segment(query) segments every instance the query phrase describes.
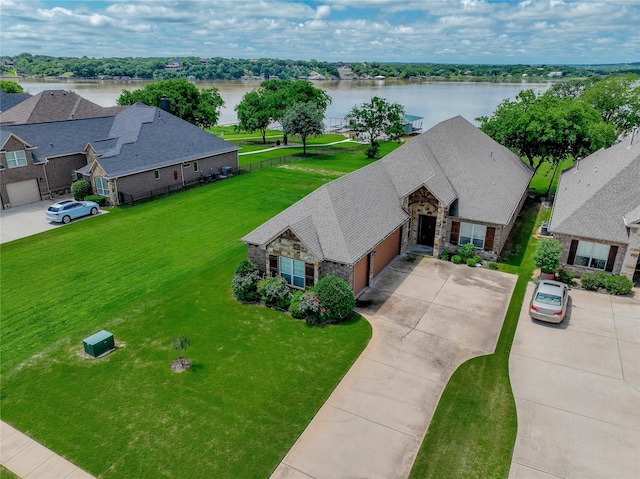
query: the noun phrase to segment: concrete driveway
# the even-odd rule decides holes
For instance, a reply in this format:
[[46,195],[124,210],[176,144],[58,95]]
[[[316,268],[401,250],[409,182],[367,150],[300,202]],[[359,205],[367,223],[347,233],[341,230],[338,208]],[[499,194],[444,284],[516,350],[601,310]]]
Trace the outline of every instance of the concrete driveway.
[[509,479],[577,478],[599,478],[638,479],[640,475],[640,294],[637,288],[634,299],[572,289],[568,316],[561,325],[552,325],[531,320],[528,315],[528,303],[535,286],[531,283],[528,288],[510,355],[510,376],[517,407],[518,430]]
[[[9,210],[0,210],[0,244],[36,234],[45,231],[66,226],[62,223],[56,223],[50,222],[45,219],[45,212],[49,206],[65,198],[60,197],[55,199],[37,202],[8,209]],[[77,219],[71,223],[90,218],[90,216]],[[99,214],[105,213],[105,210],[101,209]]]
[[373,337],[367,347],[272,475],[272,479],[407,478],[444,387],[457,367],[469,358],[493,353],[517,277],[508,274],[444,262],[435,259],[413,255],[405,255],[396,259],[360,299],[361,306],[357,309],[372,323]]

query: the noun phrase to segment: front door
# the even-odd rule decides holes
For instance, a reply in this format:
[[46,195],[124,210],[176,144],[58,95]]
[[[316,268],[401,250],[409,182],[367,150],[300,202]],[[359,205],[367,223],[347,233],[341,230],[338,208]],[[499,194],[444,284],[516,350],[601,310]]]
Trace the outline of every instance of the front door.
[[436,216],[420,215],[419,218],[419,225],[417,242],[418,244],[432,247],[434,246],[436,223]]

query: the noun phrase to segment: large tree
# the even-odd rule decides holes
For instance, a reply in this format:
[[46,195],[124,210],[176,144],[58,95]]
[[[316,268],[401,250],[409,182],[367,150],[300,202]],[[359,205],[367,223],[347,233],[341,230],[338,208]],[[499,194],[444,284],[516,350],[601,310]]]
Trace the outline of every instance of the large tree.
[[[304,80],[293,81],[287,80],[266,80],[261,83],[261,90],[265,99],[265,103],[269,111],[269,115],[272,120],[281,124],[288,109],[294,105],[300,103],[313,103],[324,113],[331,102],[331,97],[324,91],[313,86],[311,82]],[[287,135],[283,131],[283,139],[285,144],[287,144]]]
[[615,141],[616,133],[613,125],[603,121],[599,112],[587,103],[569,97],[559,97],[551,93],[537,94],[529,88],[519,93],[514,100],[506,99],[496,109],[490,118],[485,116],[475,119],[480,122],[480,129],[500,143],[506,146],[524,159],[536,172],[545,160],[556,166],[561,161],[567,158],[579,159],[601,148],[611,146]]
[[210,127],[216,124],[219,118],[221,107],[225,104],[216,88],[212,88],[200,90],[193,84],[184,78],[176,79],[155,81],[138,90],[128,91],[124,90],[117,101],[118,105],[129,105],[139,102],[152,106],[159,107],[161,98],[165,96],[169,99],[171,107],[171,113],[191,123],[204,128]]
[[324,115],[324,111],[315,104],[311,102],[305,103],[298,103],[289,108],[286,112],[282,122],[283,132],[287,135],[298,135],[302,139],[303,147],[303,153],[306,154],[306,141],[308,136],[323,134],[324,127],[323,123]]
[[372,98],[370,102],[355,105],[346,116],[345,119],[354,130],[359,133],[367,133],[372,148],[376,146],[378,139],[385,135],[392,139],[397,139],[403,134],[403,120],[405,115],[405,111],[403,106],[397,103],[392,103],[383,98],[376,97]]
[[260,131],[262,137],[263,143],[266,143],[266,131],[271,120],[270,115],[269,106],[266,101],[264,91],[260,90],[253,90],[246,93],[240,102],[236,105],[235,110],[237,114],[238,122],[237,129],[249,132]]
[[636,126],[640,126],[640,77],[635,74],[623,74],[603,78],[597,77],[557,83],[549,90],[552,95],[563,98],[568,97],[586,102],[600,112],[603,120],[614,125],[619,134],[623,134],[631,130]]

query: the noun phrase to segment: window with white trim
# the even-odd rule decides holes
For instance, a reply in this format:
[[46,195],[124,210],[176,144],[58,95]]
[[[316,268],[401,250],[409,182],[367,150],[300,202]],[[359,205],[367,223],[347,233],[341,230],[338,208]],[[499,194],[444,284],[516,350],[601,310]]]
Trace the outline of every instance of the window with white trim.
[[95,179],[95,183],[96,191],[97,195],[108,197],[109,195],[108,185],[108,181],[103,177],[96,177]]
[[159,180],[160,178],[160,171],[156,169],[155,171],[154,169],[154,176],[156,180]]
[[573,265],[577,265],[591,268],[604,270],[606,266],[610,249],[610,245],[587,242],[588,241],[580,241],[579,240]]
[[14,151],[6,152],[6,159],[8,168],[13,168],[27,166],[27,163],[25,151],[21,150],[17,150],[19,151]]
[[480,225],[468,223],[460,222],[460,228],[459,245],[463,245],[468,243],[472,243],[476,248],[483,248],[485,240],[487,227],[484,225]]
[[281,256],[279,258],[279,274],[291,285],[301,288],[305,288],[305,262]]

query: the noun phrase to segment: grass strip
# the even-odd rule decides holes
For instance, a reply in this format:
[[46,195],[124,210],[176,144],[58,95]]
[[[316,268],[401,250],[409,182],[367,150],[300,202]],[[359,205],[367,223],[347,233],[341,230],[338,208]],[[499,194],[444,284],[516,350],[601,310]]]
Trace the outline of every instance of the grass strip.
[[517,416],[509,376],[509,356],[527,286],[535,267],[533,256],[538,240],[532,236],[540,223],[549,217],[550,211],[540,208],[540,204],[532,200],[525,205],[512,235],[512,245],[526,245],[526,247],[514,248],[514,253],[505,262],[500,264],[500,270],[519,275],[516,283],[494,354],[471,359],[460,366],[453,374],[443,393],[413,467],[410,475],[412,479],[436,478],[440,479],[483,478],[508,478],[517,429]]

